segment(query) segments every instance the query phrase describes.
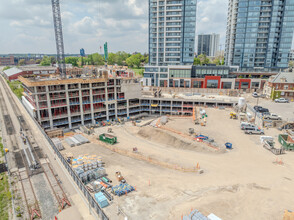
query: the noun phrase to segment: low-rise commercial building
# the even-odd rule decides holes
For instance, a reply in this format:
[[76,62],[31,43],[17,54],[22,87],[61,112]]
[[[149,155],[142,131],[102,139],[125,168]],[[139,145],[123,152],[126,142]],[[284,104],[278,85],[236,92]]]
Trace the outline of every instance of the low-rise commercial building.
[[265,82],[268,77],[272,75],[278,73],[257,73],[237,72],[232,72],[233,68],[226,66],[206,65],[208,66],[174,66],[160,67],[162,66],[154,67],[146,67],[144,73],[143,84],[144,86],[161,87],[189,88],[203,88],[226,89],[238,89],[242,90],[253,89],[253,90],[262,89]]
[[34,74],[35,75],[53,74],[56,73],[57,69],[56,67],[52,67],[34,66],[24,66],[22,67],[13,67],[7,70],[3,71],[4,77],[9,81],[18,79],[19,76],[30,75]]

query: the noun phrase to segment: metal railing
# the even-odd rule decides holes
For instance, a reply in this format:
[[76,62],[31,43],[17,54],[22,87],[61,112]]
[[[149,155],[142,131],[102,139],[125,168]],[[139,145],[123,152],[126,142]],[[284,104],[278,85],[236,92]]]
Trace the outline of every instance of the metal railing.
[[[38,123],[32,115],[30,115],[30,114],[24,106],[24,107],[29,114],[33,121],[34,121],[38,128],[45,137],[58,157],[70,175],[81,191],[89,202],[89,206],[91,206],[102,220],[110,220],[101,208],[85,186],[84,184],[76,174],[74,171],[56,147],[52,141]],[[23,106],[22,102],[21,103]]]

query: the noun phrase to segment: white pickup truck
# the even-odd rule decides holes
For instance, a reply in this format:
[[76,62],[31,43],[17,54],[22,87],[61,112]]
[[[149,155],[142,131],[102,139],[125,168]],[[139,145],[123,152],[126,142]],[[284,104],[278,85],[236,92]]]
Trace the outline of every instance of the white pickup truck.
[[278,114],[270,113],[272,114],[268,114],[264,116],[264,119],[273,120],[282,120],[281,116],[277,115]]

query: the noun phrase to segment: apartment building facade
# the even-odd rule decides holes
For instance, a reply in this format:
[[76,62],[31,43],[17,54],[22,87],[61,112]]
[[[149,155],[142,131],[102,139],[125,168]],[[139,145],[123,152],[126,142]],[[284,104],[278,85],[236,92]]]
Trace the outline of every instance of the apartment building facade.
[[152,66],[159,66],[187,64],[192,64],[194,59],[194,52],[196,20],[196,8],[197,0],[149,0],[149,64]]
[[212,34],[202,34],[198,35],[197,50],[197,55],[204,54],[210,57],[214,57],[216,56],[218,51],[219,51],[219,47],[220,35],[218,34],[214,34],[214,33]]
[[270,71],[284,69],[288,67],[289,55],[291,49],[294,27],[294,0],[229,0],[227,24],[226,42],[225,59],[226,65],[233,66],[239,66],[241,70],[247,70],[262,69]]

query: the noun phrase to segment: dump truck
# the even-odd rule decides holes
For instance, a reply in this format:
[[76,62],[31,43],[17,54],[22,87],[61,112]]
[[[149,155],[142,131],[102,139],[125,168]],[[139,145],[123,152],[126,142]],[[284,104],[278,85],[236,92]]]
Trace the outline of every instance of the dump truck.
[[99,140],[112,145],[116,143],[117,143],[117,137],[114,136],[109,134],[102,134],[100,135],[99,136]]

